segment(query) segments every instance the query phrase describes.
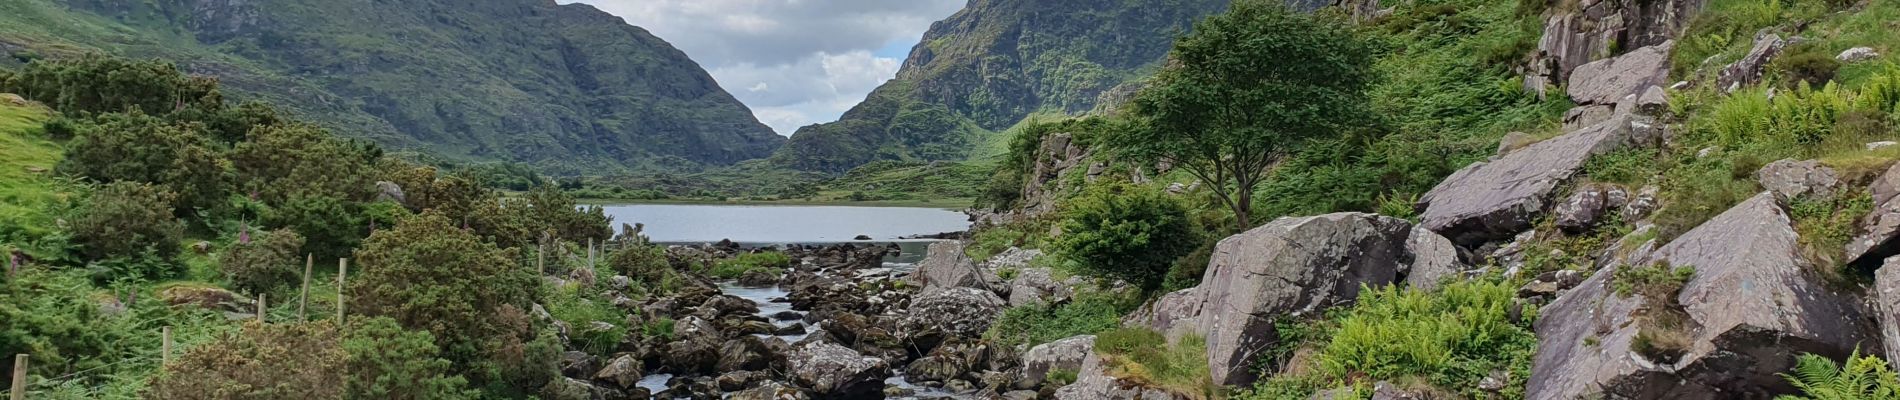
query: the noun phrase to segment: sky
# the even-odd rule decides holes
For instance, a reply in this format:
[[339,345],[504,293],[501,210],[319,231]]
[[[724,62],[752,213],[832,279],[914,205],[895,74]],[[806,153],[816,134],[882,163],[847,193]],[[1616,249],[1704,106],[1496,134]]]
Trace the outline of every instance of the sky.
[[712,75],[724,89],[746,104],[759,120],[786,137],[804,125],[835,121],[840,114],[864,99],[870,91],[891,78],[930,24],[947,17],[963,7],[964,0],[559,0],[563,3],[586,3],[646,29],[688,54]]

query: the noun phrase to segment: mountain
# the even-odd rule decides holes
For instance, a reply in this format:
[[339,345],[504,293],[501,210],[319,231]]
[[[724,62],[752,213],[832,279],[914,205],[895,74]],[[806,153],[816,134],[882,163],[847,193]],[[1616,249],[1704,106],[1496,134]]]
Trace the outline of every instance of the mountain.
[[585,4],[558,5],[551,0],[11,0],[0,6],[0,48],[16,54],[53,56],[90,51],[176,60],[189,72],[217,76],[241,99],[267,100],[324,123],[344,135],[371,139],[391,148],[422,150],[454,161],[505,161],[527,163],[558,174],[615,169],[693,169],[767,156],[784,142],[685,54],[645,30]]
[[1147,75],[1164,59],[1175,38],[1203,17],[1223,11],[1229,0],[972,0],[962,11],[932,25],[903,64],[896,78],[873,91],[864,102],[846,112],[839,121],[800,128],[774,158],[777,163],[804,170],[839,173],[874,160],[955,160],[967,157],[993,132],[1006,129],[1034,113],[1078,113],[1092,110],[1106,94],[1110,98],[1133,91],[1131,83]]

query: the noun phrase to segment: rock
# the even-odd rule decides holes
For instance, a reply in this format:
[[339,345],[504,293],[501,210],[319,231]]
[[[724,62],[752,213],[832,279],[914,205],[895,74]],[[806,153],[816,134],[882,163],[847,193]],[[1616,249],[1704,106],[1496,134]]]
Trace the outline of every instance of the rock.
[[1044,252],[1040,250],[1030,249],[1026,250],[1016,247],[1011,247],[985,261],[980,266],[983,270],[994,271],[1006,269],[1017,269],[1029,267],[1034,260],[1042,256]]
[[956,287],[927,291],[913,298],[909,310],[903,317],[903,337],[910,338],[940,335],[955,337],[977,337],[984,333],[1008,304],[989,291],[966,287]]
[[866,241],[873,240],[872,236],[866,235],[857,235],[854,239],[854,240],[861,241]]
[[964,252],[964,244],[957,241],[939,241],[931,244],[928,248],[926,258],[917,264],[915,272],[911,275],[921,287],[927,290],[942,288],[969,287],[989,290],[990,286],[983,272],[977,266]]
[[1645,305],[1668,306],[1639,296],[1617,296],[1612,289],[1616,266],[1603,269],[1541,310],[1535,329],[1540,340],[1527,390],[1528,400],[1550,400],[1600,397],[1658,399],[1766,398],[1793,391],[1779,374],[1790,370],[1798,354],[1813,353],[1836,358],[1843,357],[1867,336],[1863,320],[1850,299],[1813,282],[1786,210],[1775,195],[1763,192],[1685,234],[1644,258],[1638,265],[1650,265],[1666,261],[1674,266],[1692,266],[1696,271],[1675,298],[1687,320],[1683,334],[1692,343],[1674,363],[1659,363],[1629,349],[1642,326],[1635,321]]
[[770,378],[770,373],[760,371],[733,371],[721,375],[714,379],[714,385],[724,392],[737,392],[743,390],[749,386],[754,382],[763,381]]
[[1072,287],[1078,279],[1073,278],[1060,282],[1054,279],[1054,271],[1048,268],[1032,267],[1017,269],[1016,277],[1010,279],[1008,305],[1012,307],[1044,303],[1060,303],[1069,299],[1074,293]]
[[1634,49],[1660,44],[1677,36],[1702,9],[1702,1],[1690,0],[1650,1],[1627,0],[1593,0],[1549,8],[1543,15],[1543,33],[1527,66],[1525,87],[1543,97],[1545,89],[1561,86],[1578,67],[1606,56],[1613,56],[1618,49]]
[[216,311],[245,312],[254,312],[254,307],[248,305],[253,303],[247,300],[242,300],[234,293],[217,287],[185,286],[176,286],[160,290],[157,295],[160,300],[173,307],[190,306]]
[[1562,129],[1566,131],[1572,131],[1584,128],[1601,122],[1615,116],[1615,106],[1607,104],[1587,104],[1577,106],[1566,111],[1562,118]]
[[1846,50],[1837,55],[1836,60],[1845,63],[1853,63],[1870,60],[1881,56],[1872,47],[1855,47]]
[[1640,189],[1637,194],[1620,210],[1623,221],[1640,221],[1648,217],[1651,213],[1660,208],[1660,187],[1655,185],[1647,185]]
[[1058,389],[1053,396],[1055,400],[1188,400],[1185,396],[1177,395],[1165,390],[1145,386],[1137,382],[1119,379],[1108,375],[1100,357],[1092,353],[1086,357],[1078,374],[1076,382]]
[[593,376],[598,370],[598,366],[595,365],[597,361],[595,357],[585,352],[577,351],[569,351],[564,353],[560,364],[560,368],[563,376],[585,379]]
[[1053,212],[1056,208],[1057,194],[1065,192],[1070,184],[1067,180],[1057,179],[1066,172],[1078,167],[1089,155],[1089,151],[1080,144],[1075,142],[1070,133],[1055,133],[1044,136],[1035,153],[1030,169],[1031,173],[1025,180],[1022,195],[1021,208],[1025,217],[1033,217]]
[[1875,142],[1865,143],[1865,149],[1869,151],[1877,150],[1893,146],[1900,143],[1900,142],[1890,141],[1879,141]]
[[1526,298],[1552,296],[1564,290],[1571,289],[1582,283],[1584,278],[1582,273],[1572,270],[1557,270],[1540,274],[1518,290],[1518,296]]
[[643,378],[643,363],[629,355],[621,355],[610,362],[592,377],[596,380],[612,383],[622,389],[633,388]]
[[1184,194],[1189,190],[1187,185],[1182,183],[1176,182],[1175,183],[1171,183],[1167,186],[1166,191],[1171,194]]
[[1787,43],[1780,36],[1770,33],[1758,35],[1753,46],[1749,52],[1740,59],[1724,67],[1718,74],[1716,85],[1727,93],[1731,93],[1741,86],[1747,86],[1760,82],[1765,68],[1773,57],[1777,56]]
[[[1851,264],[1863,266],[1867,269],[1877,268],[1885,257],[1900,253],[1900,223],[1900,163],[1897,163],[1873,180],[1869,188],[1875,208],[1859,221],[1857,234],[1846,246],[1844,252],[1844,260]],[[1900,343],[1896,343],[1893,347],[1900,347]]]
[[610,277],[610,284],[613,289],[618,290],[628,290],[631,286],[632,282],[630,277],[622,275],[617,275]]
[[1619,186],[1604,184],[1587,184],[1576,187],[1568,198],[1553,209],[1556,219],[1556,226],[1568,233],[1575,234],[1584,233],[1595,227],[1600,221],[1611,213],[1619,210],[1629,203],[1629,193]]
[[1023,354],[1020,376],[1015,385],[1019,389],[1033,389],[1039,387],[1051,372],[1066,370],[1079,372],[1084,361],[1093,354],[1095,335],[1081,335],[1067,338],[1035,346]]
[[1525,147],[1536,142],[1536,139],[1530,135],[1519,131],[1514,131],[1506,134],[1500,141],[1495,154],[1498,156],[1502,156],[1511,152]]
[[209,255],[214,248],[213,244],[207,241],[199,241],[190,245],[194,253],[202,255]]
[[1464,270],[1464,266],[1459,260],[1459,251],[1449,240],[1438,234],[1422,227],[1415,227],[1409,232],[1404,249],[1411,260],[1403,266],[1406,285],[1417,290],[1428,291],[1435,291],[1447,278],[1455,276]]
[[404,189],[399,185],[395,183],[386,181],[379,181],[374,184],[378,188],[377,201],[392,201],[398,204],[407,205]]
[[665,346],[666,355],[663,359],[665,365],[676,371],[685,372],[713,372],[719,360],[719,351],[723,342],[722,335],[713,324],[695,316],[689,316],[675,322],[673,336],[675,340]]
[[754,269],[746,272],[736,279],[738,285],[748,287],[765,287],[777,284],[779,277],[767,271],[758,269]]
[[19,95],[11,93],[0,93],[0,104],[4,104],[17,107],[23,107],[29,104],[29,101]]
[[1883,266],[1876,270],[1872,298],[1873,307],[1881,336],[1886,360],[1900,360],[1900,333],[1900,266],[1900,256],[1887,258]]
[[1590,62],[1577,67],[1568,80],[1568,95],[1578,105],[1614,105],[1627,96],[1639,94],[1648,87],[1666,84],[1669,68],[1669,54],[1675,42],[1666,41],[1660,44],[1640,48],[1616,57]]
[[1155,300],[1148,303],[1123,318],[1122,325],[1129,327],[1142,327],[1162,332],[1171,339],[1177,338],[1182,334],[1199,328],[1199,319],[1204,301],[1199,288],[1189,288],[1166,294]]
[[1001,400],[1034,400],[1038,398],[1038,392],[1027,390],[1015,390],[1002,393],[1001,396]]
[[1473,247],[1487,241],[1504,238],[1529,229],[1532,223],[1548,206],[1558,188],[1577,174],[1590,157],[1634,145],[1649,145],[1635,139],[1633,126],[1638,118],[1628,114],[1621,114],[1611,119],[1590,127],[1537,143],[1489,162],[1476,163],[1452,174],[1420,198],[1421,224],[1463,246]]
[[1663,88],[1659,86],[1648,86],[1637,99],[1635,112],[1642,115],[1653,117],[1661,117],[1665,115],[1669,112],[1669,102],[1667,94]]
[[1402,220],[1365,213],[1339,213],[1303,218],[1284,218],[1219,241],[1198,290],[1203,298],[1202,311],[1221,310],[1202,314],[1197,330],[1206,340],[1211,375],[1216,384],[1246,386],[1257,380],[1252,367],[1257,353],[1275,344],[1275,324],[1281,317],[1306,315],[1356,300],[1362,287],[1377,287],[1394,282],[1411,225]]
[[800,386],[807,387],[818,397],[830,399],[873,399],[882,398],[883,380],[890,376],[889,366],[882,359],[864,356],[856,351],[834,344],[822,342],[811,342],[802,345],[788,354],[789,373]]
[[732,393],[726,400],[807,400],[812,399],[807,393],[794,387],[775,381],[769,381],[754,388]]
[[754,371],[767,369],[771,361],[770,352],[766,345],[756,336],[744,335],[727,341],[720,347],[718,360],[714,370],[723,372],[736,371]]
[[1817,160],[1798,161],[1783,159],[1771,163],[1761,168],[1757,173],[1757,178],[1761,185],[1770,191],[1790,199],[1806,195],[1831,196],[1840,182],[1834,169],[1822,165]]

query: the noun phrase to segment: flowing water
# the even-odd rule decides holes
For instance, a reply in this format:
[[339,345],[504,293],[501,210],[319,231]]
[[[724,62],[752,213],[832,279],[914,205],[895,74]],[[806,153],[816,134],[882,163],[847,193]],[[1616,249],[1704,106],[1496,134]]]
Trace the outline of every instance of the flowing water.
[[[968,230],[969,223],[965,214],[947,209],[891,207],[678,205],[605,205],[604,210],[617,224],[645,224],[643,233],[656,243],[696,244],[730,240],[743,245],[823,244],[842,243],[896,243],[903,251],[886,259],[883,266],[907,273],[922,259],[930,239],[901,239],[905,237]],[[758,305],[760,315],[772,320],[775,326],[784,327],[803,320],[778,321],[772,318],[774,314],[792,310],[789,304],[781,301],[789,292],[777,287],[744,287],[729,282],[719,285],[723,293],[752,301]],[[916,399],[963,398],[937,389],[913,385],[899,376],[894,376],[885,383],[914,391]],[[656,374],[647,376],[638,384],[654,393],[664,391],[672,375]],[[778,336],[789,343],[804,339],[804,334]],[[872,237],[870,241],[852,240],[860,235]],[[893,366],[895,372],[903,367]]]

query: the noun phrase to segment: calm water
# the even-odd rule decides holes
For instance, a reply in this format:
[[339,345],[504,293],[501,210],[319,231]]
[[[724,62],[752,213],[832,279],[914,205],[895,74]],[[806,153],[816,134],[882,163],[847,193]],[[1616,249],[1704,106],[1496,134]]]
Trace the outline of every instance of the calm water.
[[902,236],[961,231],[969,228],[968,217],[960,212],[945,209],[897,207],[804,206],[677,205],[640,204],[636,205],[604,205],[605,212],[614,219],[616,230],[622,224],[644,223],[646,235],[654,241],[662,243],[702,243],[730,239],[736,242],[758,244],[849,242],[859,235],[867,235],[878,241],[891,241]]

